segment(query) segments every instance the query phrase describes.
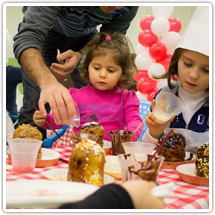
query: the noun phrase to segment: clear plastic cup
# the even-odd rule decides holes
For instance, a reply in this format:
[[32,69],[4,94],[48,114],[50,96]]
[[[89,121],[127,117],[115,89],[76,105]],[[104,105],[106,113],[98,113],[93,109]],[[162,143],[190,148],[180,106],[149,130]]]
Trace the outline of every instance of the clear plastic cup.
[[79,109],[76,103],[74,102],[75,109],[76,113],[76,115],[74,118],[73,116],[68,114],[69,124],[70,125],[71,125],[78,128],[80,125],[80,114]]
[[171,93],[167,92],[160,92],[156,98],[156,105],[153,111],[153,115],[157,118],[156,119],[155,121],[160,124],[164,124],[166,122],[173,116],[177,115],[182,112],[183,108],[183,105],[181,101],[178,97]]
[[124,148],[125,152],[125,153],[138,154],[151,154],[156,146],[157,145],[145,142],[125,142],[123,143],[122,144]]
[[117,156],[120,164],[122,175],[122,181],[124,182],[130,180],[144,180],[157,182],[157,177],[159,173],[159,171],[164,160],[164,157],[160,156],[155,156],[152,161],[148,161],[152,155],[146,155],[141,158],[136,159],[136,155],[130,154],[120,154],[118,155]]
[[42,141],[41,140],[31,139],[17,138],[13,138],[15,139],[9,139],[8,142],[9,146],[10,146],[12,162],[13,170],[14,172],[23,173],[31,172],[34,170],[36,162],[38,151],[41,145],[42,145]]

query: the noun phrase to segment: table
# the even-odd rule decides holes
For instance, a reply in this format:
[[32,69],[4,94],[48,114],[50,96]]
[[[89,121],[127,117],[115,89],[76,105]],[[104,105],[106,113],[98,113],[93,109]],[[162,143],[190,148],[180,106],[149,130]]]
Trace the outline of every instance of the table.
[[[159,173],[158,180],[158,184],[162,184],[170,182],[174,182],[176,186],[174,190],[174,195],[164,199],[166,205],[166,209],[209,209],[209,187],[203,186],[198,186],[186,183],[180,180],[176,170],[170,169],[161,169]],[[6,181],[19,180],[37,180],[42,179],[47,180],[41,173],[48,170],[56,168],[68,168],[68,164],[64,159],[69,156],[71,152],[71,147],[67,146],[61,146],[63,147],[53,148],[51,149],[58,151],[62,156],[63,160],[60,159],[57,165],[49,167],[41,168],[35,168],[34,172],[30,173],[26,173],[20,174],[14,173],[11,165],[7,161],[6,170]],[[121,180],[115,180],[115,183],[121,183]]]

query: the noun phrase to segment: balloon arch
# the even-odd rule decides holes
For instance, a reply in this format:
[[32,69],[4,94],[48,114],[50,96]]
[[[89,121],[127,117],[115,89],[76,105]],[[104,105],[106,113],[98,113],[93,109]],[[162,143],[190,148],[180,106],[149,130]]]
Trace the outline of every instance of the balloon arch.
[[142,18],[140,22],[140,26],[142,30],[138,35],[138,39],[139,43],[135,49],[135,52],[137,56],[135,60],[135,64],[138,70],[138,74],[135,74],[134,78],[137,82],[137,88],[139,96],[144,99],[151,101],[158,90],[163,87],[167,84],[167,80],[165,79],[156,80],[152,77],[157,76],[161,76],[165,74],[168,70],[172,55],[180,39],[179,31],[181,30],[181,22],[178,18],[174,17],[170,17],[174,9],[174,6],[152,6],[152,15],[148,15]]

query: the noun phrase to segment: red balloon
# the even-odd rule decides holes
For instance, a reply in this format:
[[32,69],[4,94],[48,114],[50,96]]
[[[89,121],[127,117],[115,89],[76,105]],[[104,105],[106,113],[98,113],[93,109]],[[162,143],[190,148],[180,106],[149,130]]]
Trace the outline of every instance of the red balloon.
[[170,22],[170,27],[169,31],[179,32],[181,29],[181,25],[182,27],[181,22],[178,18],[174,17],[170,17],[169,19],[168,17],[169,24]]
[[148,77],[148,71],[146,70],[138,70],[138,72],[142,75],[144,76],[142,77]]
[[138,38],[139,43],[144,46],[147,47],[149,47],[158,41],[158,37],[157,36],[153,34],[151,30],[143,30],[143,31],[139,33]]
[[149,77],[148,76],[147,70],[138,70],[138,73],[134,74],[133,78],[134,78],[137,83],[141,78],[145,77]]
[[140,93],[144,94],[148,94],[152,92],[155,89],[156,85],[156,81],[155,81],[148,77],[144,77],[140,79],[137,83],[137,89]]
[[157,62],[161,63],[165,68],[167,72],[168,71],[171,59],[172,59],[172,55],[170,54],[167,55],[162,59]]
[[152,102],[153,99],[158,91],[156,88],[155,90],[148,94],[147,99],[147,100]]
[[156,18],[154,16],[148,15],[144,17],[143,18],[140,22],[140,26],[142,30],[149,29],[147,30],[151,30],[151,25],[152,21]]
[[165,57],[167,53],[167,49],[165,45],[162,43],[158,42],[154,44],[149,48],[149,51],[150,55],[153,59],[158,60],[159,60]]

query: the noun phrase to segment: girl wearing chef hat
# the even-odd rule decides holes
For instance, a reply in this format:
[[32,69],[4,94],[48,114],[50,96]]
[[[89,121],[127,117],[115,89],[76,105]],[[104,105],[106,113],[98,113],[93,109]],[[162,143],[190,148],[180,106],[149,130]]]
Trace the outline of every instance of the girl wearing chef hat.
[[[182,113],[173,117],[166,124],[159,124],[155,122],[156,117],[150,112],[146,121],[148,127],[143,139],[145,141],[156,143],[157,140],[167,127],[176,128],[184,133],[186,138],[188,133],[193,131],[193,133],[199,132],[203,133],[206,141],[209,137],[208,133],[209,127],[209,51],[209,7],[206,6],[197,8],[183,36],[179,42],[171,60],[169,70],[162,78],[168,78],[168,86],[163,88],[158,93],[165,91],[166,92],[171,92],[181,99],[184,107]],[[154,105],[154,100],[152,104],[152,110]],[[195,134],[190,136],[196,136]]]

